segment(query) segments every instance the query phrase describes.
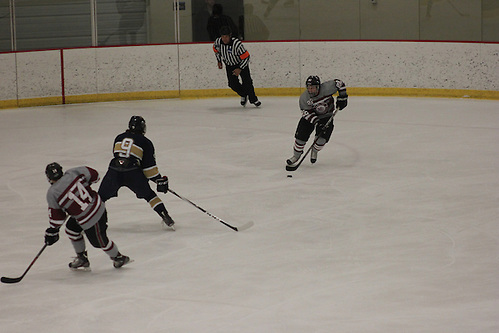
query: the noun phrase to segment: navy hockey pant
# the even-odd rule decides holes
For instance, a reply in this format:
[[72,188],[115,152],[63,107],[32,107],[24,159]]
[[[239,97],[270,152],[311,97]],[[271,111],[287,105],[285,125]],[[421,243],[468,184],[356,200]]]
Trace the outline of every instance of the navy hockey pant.
[[152,189],[149,184],[149,181],[141,169],[134,169],[127,171],[119,171],[109,168],[101,183],[98,192],[104,202],[113,197],[117,197],[119,189],[124,186],[128,188],[135,193],[137,198],[144,199],[146,200],[154,211],[163,218],[168,213],[162,201]]
[[135,193],[137,197],[149,201],[156,197],[156,193],[151,188],[148,180],[141,169],[135,169],[128,171],[117,171],[109,168],[101,183],[98,192],[104,202],[113,197],[117,197],[119,189],[124,186],[128,188]]

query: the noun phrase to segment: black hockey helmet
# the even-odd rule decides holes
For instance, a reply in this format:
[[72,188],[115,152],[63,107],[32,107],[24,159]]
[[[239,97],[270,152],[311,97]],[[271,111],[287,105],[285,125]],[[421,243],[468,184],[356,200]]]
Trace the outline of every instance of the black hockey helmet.
[[47,178],[51,183],[55,182],[60,179],[63,175],[63,170],[62,166],[58,163],[56,162],[52,162],[54,163],[51,163],[46,166],[45,173]]
[[146,125],[145,120],[143,117],[139,116],[132,116],[129,121],[128,130],[133,133],[141,134],[145,134],[146,132]]
[[312,75],[308,77],[306,81],[306,86],[313,86],[315,85],[320,86],[321,82],[319,77],[314,75]]
[[221,36],[226,35],[231,36],[232,34],[231,28],[228,26],[222,26],[219,31],[219,32]]
[[[311,96],[316,96],[319,94],[321,82],[319,77],[314,75],[315,76],[309,76],[306,81],[306,86],[308,91]],[[309,87],[313,87],[315,86],[316,87],[315,90],[313,90]]]

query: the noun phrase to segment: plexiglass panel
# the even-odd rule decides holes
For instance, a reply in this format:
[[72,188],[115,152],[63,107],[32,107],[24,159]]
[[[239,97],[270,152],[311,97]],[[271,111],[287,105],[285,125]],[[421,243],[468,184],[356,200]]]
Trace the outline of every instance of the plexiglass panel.
[[229,25],[234,35],[246,41],[311,40],[423,40],[478,41],[499,42],[499,0],[249,0],[28,0],[0,0],[0,51],[46,49],[96,46],[202,42],[211,43],[217,36],[221,25]]
[[[300,39],[300,11],[302,4],[305,4],[305,1],[291,0],[255,0],[251,1],[245,1],[245,4],[253,4],[253,15],[261,19],[263,23],[269,32],[267,40],[296,40]],[[245,39],[251,40],[251,34]],[[247,30],[251,29],[248,22]]]
[[360,16],[361,34],[359,39],[372,40],[415,40],[419,38],[418,25],[418,4],[419,0],[378,0],[374,1],[368,0],[364,0],[360,2]]
[[499,0],[482,0],[482,41],[497,42],[499,41]]
[[88,0],[15,0],[15,24],[16,50],[49,49],[92,46],[91,29],[90,5]]
[[96,6],[98,46],[115,45],[131,45],[146,44],[148,41],[148,33],[146,21],[147,13],[148,9],[146,0],[98,0]]
[[440,40],[463,41],[480,41],[482,32],[481,29],[481,0],[428,0],[421,1],[420,10],[420,40]]
[[360,38],[360,20],[359,5],[358,1],[330,0],[332,1],[315,1],[312,7],[304,1],[301,2],[300,17],[300,28],[301,34],[300,39],[305,40],[355,40]]
[[11,51],[11,36],[10,19],[11,19],[10,15],[9,0],[0,0],[0,52]]

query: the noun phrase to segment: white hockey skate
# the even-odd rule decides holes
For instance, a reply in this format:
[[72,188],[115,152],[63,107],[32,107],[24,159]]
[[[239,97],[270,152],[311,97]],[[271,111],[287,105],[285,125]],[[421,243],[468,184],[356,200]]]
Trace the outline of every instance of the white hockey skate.
[[300,158],[302,154],[303,153],[296,154],[298,153],[294,153],[294,154],[291,158],[287,159],[286,163],[287,163],[288,166],[292,166],[296,165]]

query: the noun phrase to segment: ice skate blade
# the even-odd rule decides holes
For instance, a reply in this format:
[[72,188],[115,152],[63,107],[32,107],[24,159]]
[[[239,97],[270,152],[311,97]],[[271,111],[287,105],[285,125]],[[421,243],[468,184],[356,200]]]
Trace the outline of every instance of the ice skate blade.
[[70,267],[70,270],[76,272],[91,272],[91,268],[89,267],[82,267],[74,268]]
[[166,225],[163,221],[162,224],[162,226],[165,230],[176,231],[175,226],[175,225],[170,226]]
[[175,228],[175,224],[171,225],[173,226],[169,226],[163,221],[160,222],[162,227],[166,230],[167,230],[175,231],[176,229]]

